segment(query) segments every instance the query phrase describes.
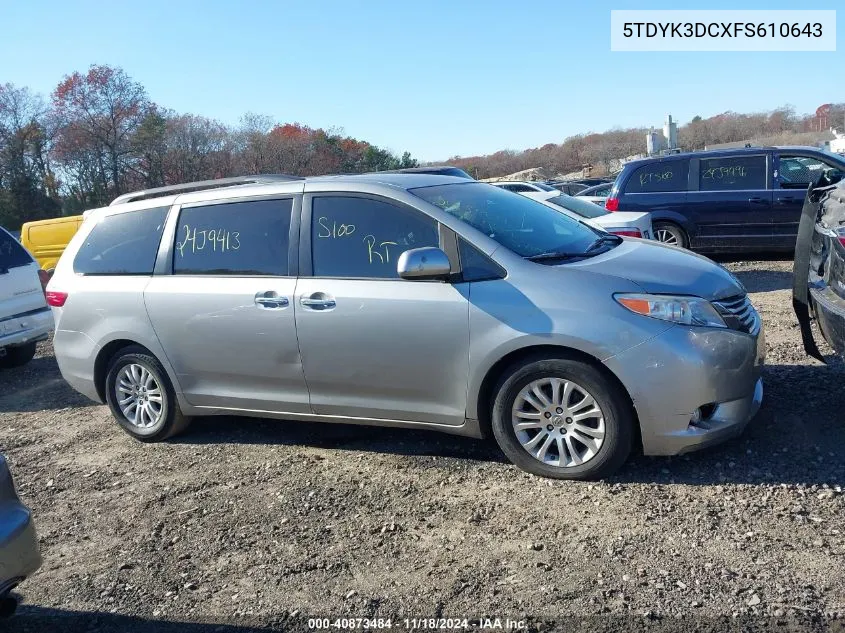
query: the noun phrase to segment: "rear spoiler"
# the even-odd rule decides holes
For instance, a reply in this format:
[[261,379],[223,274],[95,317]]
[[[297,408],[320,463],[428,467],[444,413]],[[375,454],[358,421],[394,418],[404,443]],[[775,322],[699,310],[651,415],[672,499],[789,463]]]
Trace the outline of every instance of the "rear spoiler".
[[812,182],[808,189],[801,215],[795,249],[793,272],[793,296],[792,303],[799,325],[804,349],[808,355],[826,364],[825,359],[818,348],[813,336],[809,305],[809,281],[810,253],[818,214]]

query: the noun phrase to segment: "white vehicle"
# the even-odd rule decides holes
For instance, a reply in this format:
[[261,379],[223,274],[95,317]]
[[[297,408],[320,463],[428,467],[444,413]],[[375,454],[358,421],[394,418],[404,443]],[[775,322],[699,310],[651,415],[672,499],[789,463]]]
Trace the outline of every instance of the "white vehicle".
[[38,341],[47,339],[54,323],[52,313],[46,302],[39,266],[28,252],[10,233],[0,227],[0,369],[20,366],[26,364],[34,357]]
[[520,195],[534,199],[565,214],[608,232],[623,236],[650,239],[654,238],[650,214],[645,212],[609,212],[605,209],[582,198],[570,196],[555,191],[553,192],[525,192]]
[[530,193],[559,192],[557,189],[544,183],[527,181],[497,181],[487,183],[516,193]]
[[575,194],[577,198],[582,198],[603,207],[614,185],[613,181],[609,183],[605,183],[587,188]]

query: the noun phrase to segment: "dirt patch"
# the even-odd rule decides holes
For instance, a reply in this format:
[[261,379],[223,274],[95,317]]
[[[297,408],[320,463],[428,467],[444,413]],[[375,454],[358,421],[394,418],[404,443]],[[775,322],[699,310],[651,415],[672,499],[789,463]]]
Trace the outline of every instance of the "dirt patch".
[[580,630],[724,630],[728,628],[840,630],[845,614],[845,495],[845,425],[842,364],[822,365],[805,356],[790,302],[790,261],[727,263],[746,285],[767,326],[766,398],[760,414],[742,437],[718,448],[673,459],[633,458],[615,478],[599,484],[554,482],[530,476],[509,465],[492,444],[426,432],[232,418],[200,418],[183,437],[166,444],[142,445],[118,430],[105,407],[92,405],[62,382],[48,342],[27,368],[0,373],[0,449],[7,455],[21,495],[35,513],[44,559],[43,568],[20,588],[24,603],[9,629],[23,631],[246,631],[271,626],[306,629],[308,616],[389,618],[403,630],[405,617],[527,619],[529,628]]

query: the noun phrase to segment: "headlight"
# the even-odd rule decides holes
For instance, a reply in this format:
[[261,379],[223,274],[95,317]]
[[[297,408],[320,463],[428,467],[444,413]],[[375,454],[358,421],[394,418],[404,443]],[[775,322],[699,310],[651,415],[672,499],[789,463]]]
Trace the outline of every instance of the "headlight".
[[695,326],[718,327],[723,328],[728,326],[712,304],[708,301],[699,297],[643,294],[618,294],[613,297],[620,304],[631,311],[641,315],[685,325]]

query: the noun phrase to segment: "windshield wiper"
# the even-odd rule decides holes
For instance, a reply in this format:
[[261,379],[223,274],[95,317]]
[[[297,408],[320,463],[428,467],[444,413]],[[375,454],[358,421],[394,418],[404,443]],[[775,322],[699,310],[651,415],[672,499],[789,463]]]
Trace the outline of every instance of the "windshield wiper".
[[553,260],[557,259],[562,260],[585,257],[585,253],[577,253],[558,251],[551,251],[547,252],[541,253],[535,255],[527,256],[526,259],[533,261],[538,261]]
[[623,240],[619,235],[609,234],[601,236],[592,243],[586,252],[590,252],[596,249],[602,245],[606,243],[620,244]]

